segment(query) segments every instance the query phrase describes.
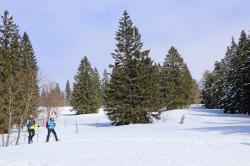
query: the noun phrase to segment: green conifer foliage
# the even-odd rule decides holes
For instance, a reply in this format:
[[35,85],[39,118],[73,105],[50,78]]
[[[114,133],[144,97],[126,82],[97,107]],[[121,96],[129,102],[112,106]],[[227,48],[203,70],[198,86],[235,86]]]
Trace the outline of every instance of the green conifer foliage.
[[108,84],[107,88],[105,92],[105,110],[109,118],[114,125],[123,125],[135,123],[147,123],[152,122],[153,117],[159,118],[159,85],[157,81],[157,71],[150,57],[148,56],[149,52],[148,50],[142,52],[142,47],[141,36],[138,30],[134,25],[130,17],[125,10],[119,24],[118,31],[116,32],[116,36],[115,38],[117,42],[116,47],[114,51],[113,56],[115,63],[111,65],[112,69],[111,77]]
[[250,108],[249,99],[250,93],[249,89],[250,83],[250,65],[249,61],[250,57],[250,40],[246,33],[242,31],[237,44],[235,43],[234,39],[232,39],[230,47],[228,47],[224,58],[219,62],[215,62],[215,67],[213,71],[210,76],[206,79],[202,92],[203,101],[206,106],[210,108],[223,108],[224,112],[235,113],[246,113],[250,114],[249,108]]
[[171,47],[166,57],[165,61],[161,70],[161,96],[162,104],[167,110],[171,109],[182,108],[192,103],[193,101],[192,86],[193,88],[193,81],[187,66],[178,52],[174,47]]
[[67,80],[65,90],[66,104],[68,105],[71,103],[69,103],[71,95],[71,89],[69,80]]
[[[20,36],[18,26],[14,23],[13,18],[8,11],[4,11],[3,15],[1,16],[0,31],[0,82],[1,86],[0,91],[0,106],[1,111],[0,120],[0,132],[6,131],[6,126],[4,127],[6,123],[6,118],[11,120],[7,123],[16,124],[20,129],[23,124],[23,120],[27,117],[30,112],[35,113],[37,106],[37,100],[39,92],[38,83],[38,68],[37,63],[33,49],[29,38],[27,32]],[[12,101],[13,109],[9,110],[12,114],[7,115],[7,108],[9,102],[10,104],[9,98],[5,97],[8,93],[12,92]],[[12,85],[6,86],[7,82]]]
[[105,69],[103,73],[103,76],[101,82],[101,93],[102,105],[106,105],[105,103],[105,99],[104,101],[106,94],[106,93],[108,90],[109,81],[110,81],[109,75],[106,69]]
[[81,62],[76,75],[75,76],[75,82],[73,85],[73,89],[70,102],[74,109],[79,114],[96,113],[100,105],[100,97],[98,96],[100,91],[100,83],[98,83],[99,79],[98,78],[98,74],[97,70],[93,70],[90,63],[87,58],[86,55],[81,61]]

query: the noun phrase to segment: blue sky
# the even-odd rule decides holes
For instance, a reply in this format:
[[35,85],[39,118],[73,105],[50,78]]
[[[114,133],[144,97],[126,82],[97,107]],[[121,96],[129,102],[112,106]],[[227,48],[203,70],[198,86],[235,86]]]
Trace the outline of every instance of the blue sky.
[[188,66],[194,79],[200,80],[203,72],[207,69],[211,70],[215,61],[220,59],[224,56],[227,45],[229,44],[232,36],[238,37],[241,30],[250,31],[250,12],[249,8],[250,4],[250,0],[171,0],[156,0],[152,1],[146,0],[69,0],[24,0],[20,1],[8,0],[0,0],[0,12],[2,13],[5,9],[9,10],[15,21],[19,26],[22,32],[25,31],[29,34],[37,57],[42,77],[42,83],[51,80],[59,82],[63,89],[68,78],[72,83],[80,61],[83,56],[87,56],[94,67],[97,67],[100,73],[113,62],[111,54],[115,46],[114,36],[118,26],[118,22],[124,10],[128,11],[135,25],[139,28],[144,44],[144,49],[151,49],[150,55],[155,61],[162,63],[169,49],[172,45],[176,47],[184,59]]

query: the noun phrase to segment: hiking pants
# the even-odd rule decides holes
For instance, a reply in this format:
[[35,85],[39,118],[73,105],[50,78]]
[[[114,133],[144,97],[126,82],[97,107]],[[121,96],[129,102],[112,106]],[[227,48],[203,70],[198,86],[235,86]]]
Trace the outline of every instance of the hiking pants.
[[52,132],[54,135],[57,142],[58,140],[58,138],[54,128],[52,129],[48,129],[48,133],[46,141],[47,143],[49,141],[50,133]]
[[29,136],[28,137],[28,144],[29,144],[34,141],[32,140],[35,134],[35,129],[28,129]]

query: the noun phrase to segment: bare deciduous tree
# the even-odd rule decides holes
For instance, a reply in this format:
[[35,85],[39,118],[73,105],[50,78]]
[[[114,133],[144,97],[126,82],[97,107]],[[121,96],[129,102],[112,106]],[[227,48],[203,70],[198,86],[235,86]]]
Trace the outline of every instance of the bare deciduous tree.
[[16,141],[16,143],[14,144],[18,145],[22,129],[26,118],[32,113],[34,114],[36,111],[38,104],[38,92],[37,81],[33,74],[31,70],[29,71],[19,73],[22,74],[23,78],[22,76],[23,79],[20,79],[21,93],[20,93],[22,110],[24,111],[20,112],[20,113],[17,124],[18,129],[18,133]]
[[64,95],[57,87],[55,82],[50,82],[42,86],[42,90],[40,98],[40,106],[45,107],[47,112],[47,117],[49,117],[53,111],[55,107],[64,106],[65,101],[64,96]]
[[18,100],[17,100],[19,96],[21,91],[20,84],[18,84],[20,77],[16,75],[10,74],[5,80],[5,81],[1,83],[0,88],[2,96],[2,99],[0,105],[0,113],[6,118],[5,121],[8,129],[7,136],[5,144],[5,146],[8,146],[9,144],[11,132],[12,127],[14,120],[15,117],[20,105],[19,106]]

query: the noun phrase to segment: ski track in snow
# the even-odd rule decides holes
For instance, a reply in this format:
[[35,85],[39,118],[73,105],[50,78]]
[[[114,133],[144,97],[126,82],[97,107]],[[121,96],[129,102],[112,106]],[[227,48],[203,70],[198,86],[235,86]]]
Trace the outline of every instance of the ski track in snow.
[[[232,166],[249,166],[250,160],[249,156],[250,152],[250,118],[246,115],[235,115],[225,114],[220,110],[216,110],[198,109],[192,108],[184,110],[176,110],[165,112],[161,115],[167,120],[160,120],[150,124],[140,124],[121,126],[111,126],[102,109],[98,114],[80,115],[76,116],[69,112],[70,107],[59,108],[62,115],[56,120],[57,124],[56,129],[58,136],[63,140],[55,142],[52,134],[49,143],[43,143],[47,134],[45,127],[40,127],[39,132],[39,137],[35,136],[33,145],[24,144],[17,146],[13,146],[5,148],[0,148],[0,166],[98,166],[113,166],[117,165],[124,166],[165,166],[169,165],[174,166],[219,166],[223,165]],[[185,115],[185,120],[183,125],[179,124],[182,115]],[[78,134],[76,131],[76,122],[78,127]]]

